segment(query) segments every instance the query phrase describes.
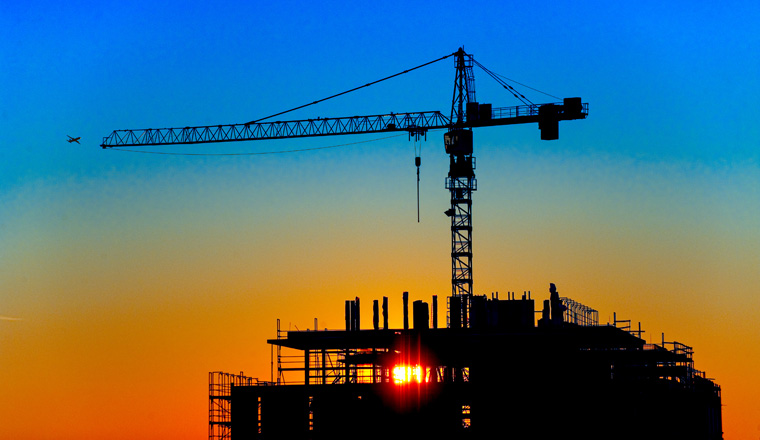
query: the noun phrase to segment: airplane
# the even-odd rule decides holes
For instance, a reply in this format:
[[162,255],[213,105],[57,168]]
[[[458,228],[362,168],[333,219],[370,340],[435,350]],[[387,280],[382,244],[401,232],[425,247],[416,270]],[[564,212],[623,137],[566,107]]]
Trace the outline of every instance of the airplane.
[[79,139],[81,139],[81,137],[72,138],[72,137],[68,135],[66,136],[70,139],[66,140],[70,143],[75,142],[78,144],[80,144]]

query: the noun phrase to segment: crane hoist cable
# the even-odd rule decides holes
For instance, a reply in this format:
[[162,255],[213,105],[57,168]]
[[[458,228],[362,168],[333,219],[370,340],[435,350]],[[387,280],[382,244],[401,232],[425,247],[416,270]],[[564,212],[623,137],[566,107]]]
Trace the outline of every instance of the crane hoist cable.
[[418,139],[414,141],[415,157],[415,164],[417,168],[417,220],[420,224],[420,177],[421,155],[422,144]]

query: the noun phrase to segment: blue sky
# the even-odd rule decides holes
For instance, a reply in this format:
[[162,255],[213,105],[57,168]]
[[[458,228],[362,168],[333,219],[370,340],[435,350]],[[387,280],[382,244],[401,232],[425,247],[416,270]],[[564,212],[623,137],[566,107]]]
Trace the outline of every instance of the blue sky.
[[[555,95],[581,95],[592,104],[590,120],[584,124],[601,142],[577,136],[568,139],[572,146],[655,160],[666,158],[704,161],[758,159],[746,142],[759,136],[750,105],[758,95],[757,35],[750,18],[759,12],[752,2],[736,2],[731,9],[710,3],[650,2],[623,5],[551,2],[539,8],[498,6],[485,2],[463,7],[452,2],[400,4],[320,3],[283,2],[276,5],[245,2],[211,6],[200,3],[167,3],[7,2],[2,7],[3,106],[2,117],[7,145],[26,145],[5,157],[2,179],[13,182],[27,173],[46,173],[50,163],[87,164],[103,165],[102,155],[81,155],[57,146],[55,134],[75,131],[93,145],[112,129],[242,122],[310,101],[450,53],[462,44],[490,69]],[[445,62],[398,81],[357,93],[294,116],[369,114],[388,111],[448,110],[451,68]],[[482,97],[489,91],[495,105],[514,105],[512,97],[491,86],[481,73],[476,84]]]

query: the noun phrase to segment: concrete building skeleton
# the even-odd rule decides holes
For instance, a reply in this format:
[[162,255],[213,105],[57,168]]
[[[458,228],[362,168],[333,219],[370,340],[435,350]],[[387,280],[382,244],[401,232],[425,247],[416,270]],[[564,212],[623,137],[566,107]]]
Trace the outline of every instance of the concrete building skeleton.
[[[461,326],[462,318],[453,313],[446,328],[437,328],[437,298],[433,298],[433,317],[426,302],[413,302],[412,327],[408,327],[408,296],[404,294],[404,329],[387,328],[387,298],[383,298],[383,327],[379,326],[379,303],[374,300],[372,329],[360,329],[358,299],[346,302],[346,329],[336,330],[278,332],[277,338],[268,341],[277,351],[277,380],[264,382],[238,375],[210,373],[210,440],[227,438],[242,439],[456,438],[489,439],[497,435],[504,438],[665,439],[722,439],[720,387],[693,366],[692,348],[674,341],[648,345],[641,337],[642,329],[632,330],[628,320],[598,325],[598,312],[568,298],[560,298],[552,283],[550,298],[537,313],[529,293],[517,299],[512,293],[507,298],[472,296],[468,329]],[[295,358],[284,355],[283,350],[299,353]]]

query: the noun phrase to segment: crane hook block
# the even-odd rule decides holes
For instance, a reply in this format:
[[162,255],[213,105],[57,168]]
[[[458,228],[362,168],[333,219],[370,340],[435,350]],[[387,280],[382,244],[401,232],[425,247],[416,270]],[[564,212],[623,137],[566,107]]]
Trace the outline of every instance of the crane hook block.
[[455,129],[444,134],[445,152],[450,155],[459,156],[472,155],[473,149],[473,136],[471,130],[461,129]]

